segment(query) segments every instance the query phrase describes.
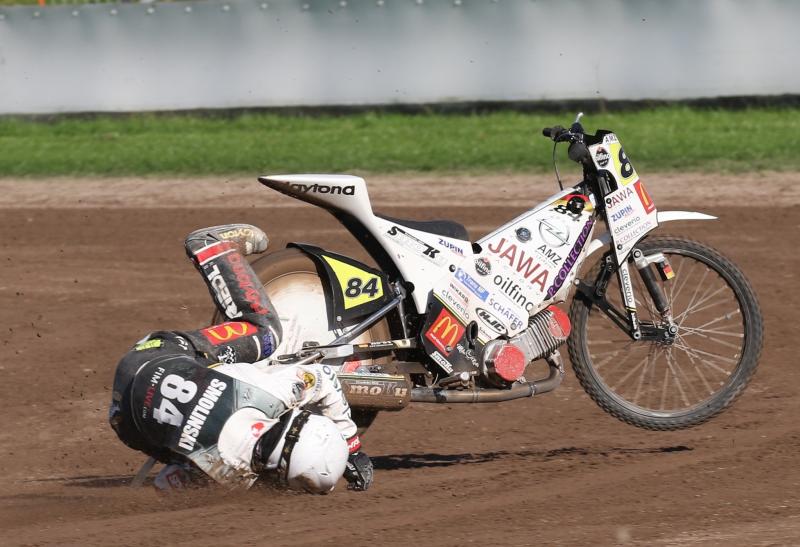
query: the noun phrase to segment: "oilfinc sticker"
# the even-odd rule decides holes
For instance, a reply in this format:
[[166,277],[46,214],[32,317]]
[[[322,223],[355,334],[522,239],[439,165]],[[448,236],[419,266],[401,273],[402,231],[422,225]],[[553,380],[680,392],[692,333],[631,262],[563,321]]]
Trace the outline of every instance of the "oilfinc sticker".
[[344,308],[347,310],[380,298],[384,295],[382,282],[379,276],[328,256],[322,256],[333,271],[340,286],[344,302]]

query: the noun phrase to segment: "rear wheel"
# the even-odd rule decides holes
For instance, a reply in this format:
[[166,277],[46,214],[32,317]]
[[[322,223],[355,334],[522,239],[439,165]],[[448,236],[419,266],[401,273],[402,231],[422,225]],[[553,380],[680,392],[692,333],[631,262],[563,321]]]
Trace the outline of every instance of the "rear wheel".
[[[678,331],[673,344],[657,341],[634,341],[587,298],[575,297],[570,312],[574,330],[568,341],[569,354],[577,377],[584,389],[599,406],[622,421],[647,429],[668,430],[690,427],[704,422],[726,409],[744,389],[755,371],[763,343],[763,319],[753,290],[738,267],[712,248],[687,239],[661,237],[646,239],[637,246],[647,256],[661,251],[669,261],[676,276],[672,280],[659,283],[669,303]],[[643,323],[661,324],[662,320],[632,262],[630,266],[639,317]],[[618,279],[615,274],[609,283],[605,299],[618,310],[624,310]],[[599,263],[588,275],[587,279],[596,279],[600,269]]]
[[[325,295],[322,280],[319,276],[314,261],[299,249],[284,249],[261,257],[254,261],[251,266],[262,283],[278,315],[283,332],[281,341],[273,354],[274,356],[294,353],[301,349],[303,342],[313,341],[324,345],[331,342],[344,332],[337,330],[328,330]],[[356,343],[389,339],[389,330],[385,321],[381,321],[355,339]],[[360,429],[366,429],[375,417],[378,412],[354,408],[353,417]],[[216,324],[224,320],[217,310],[212,320],[212,324]],[[372,360],[362,360],[360,364],[368,366],[373,364]]]

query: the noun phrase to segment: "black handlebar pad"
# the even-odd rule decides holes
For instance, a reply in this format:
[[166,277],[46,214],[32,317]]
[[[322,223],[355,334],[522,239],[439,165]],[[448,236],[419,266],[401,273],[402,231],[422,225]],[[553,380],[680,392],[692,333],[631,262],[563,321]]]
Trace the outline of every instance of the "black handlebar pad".
[[544,128],[542,132],[544,136],[548,137],[555,141],[566,131],[563,127],[559,126],[553,126],[555,127]]

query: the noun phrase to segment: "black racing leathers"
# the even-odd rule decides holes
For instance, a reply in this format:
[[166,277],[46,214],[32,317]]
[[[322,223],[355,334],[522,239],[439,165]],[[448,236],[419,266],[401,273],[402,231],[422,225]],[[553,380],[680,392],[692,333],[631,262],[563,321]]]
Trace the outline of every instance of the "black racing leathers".
[[162,462],[175,461],[175,455],[168,450],[151,442],[140,432],[132,415],[131,388],[137,371],[146,364],[161,361],[167,362],[178,357],[191,360],[204,367],[215,363],[254,362],[270,355],[279,343],[282,333],[278,317],[258,278],[240,251],[247,253],[253,252],[251,241],[246,248],[242,231],[251,229],[244,225],[236,225],[231,231],[222,232],[205,229],[191,233],[185,243],[187,253],[203,276],[216,305],[227,321],[204,329],[189,331],[157,331],[140,340],[118,363],[115,374],[109,418],[110,424],[124,443],[130,447],[144,452]]

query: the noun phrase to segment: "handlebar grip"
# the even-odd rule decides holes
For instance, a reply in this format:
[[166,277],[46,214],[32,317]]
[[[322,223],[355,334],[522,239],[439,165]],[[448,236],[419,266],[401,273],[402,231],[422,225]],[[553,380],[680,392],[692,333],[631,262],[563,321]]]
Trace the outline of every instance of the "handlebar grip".
[[544,128],[542,132],[544,136],[548,137],[554,140],[554,141],[558,139],[566,130],[562,127],[557,125],[557,126],[546,128]]

